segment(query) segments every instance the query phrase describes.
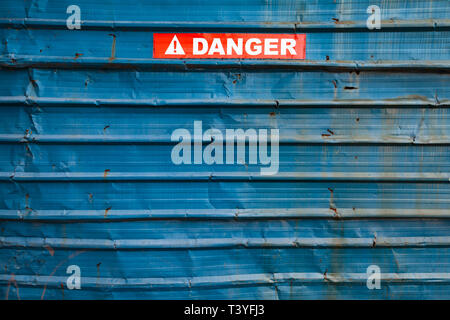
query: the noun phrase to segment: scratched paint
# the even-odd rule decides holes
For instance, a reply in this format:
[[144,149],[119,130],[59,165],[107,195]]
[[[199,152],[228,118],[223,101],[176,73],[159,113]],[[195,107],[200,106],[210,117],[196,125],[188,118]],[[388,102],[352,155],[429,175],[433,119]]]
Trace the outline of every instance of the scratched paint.
[[[450,126],[449,100],[450,4],[447,0],[383,1],[380,31],[366,29],[368,0],[262,1],[109,1],[107,7],[99,1],[77,0],[81,10],[81,30],[66,29],[66,9],[73,1],[1,1],[0,10],[0,299],[443,299],[450,298]],[[279,173],[261,177],[258,164],[175,165],[171,162],[172,132],[180,127],[191,131],[194,121],[202,121],[204,129],[279,129]],[[166,60],[153,58],[153,33],[261,33],[306,34],[306,60]],[[380,267],[382,274],[381,290],[368,290],[366,269],[372,264]],[[70,264],[81,269],[81,290],[70,290],[66,284]]]

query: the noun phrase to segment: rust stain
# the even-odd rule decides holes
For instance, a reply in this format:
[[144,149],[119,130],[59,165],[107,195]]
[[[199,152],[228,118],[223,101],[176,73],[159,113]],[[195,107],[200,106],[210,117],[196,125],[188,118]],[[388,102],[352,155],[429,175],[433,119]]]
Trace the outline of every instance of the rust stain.
[[338,211],[335,204],[334,203],[334,190],[332,188],[328,188],[328,189],[330,192],[329,209],[333,211],[334,213],[334,217],[336,218],[340,218]]
[[110,169],[106,169],[105,168],[103,177],[106,178],[107,178],[107,176],[110,171]]
[[108,213],[111,209],[113,207],[109,207],[105,209],[104,217],[106,218]]
[[356,23],[353,21],[341,21],[338,19],[332,18],[335,22],[335,24],[346,25],[353,25]]
[[329,137],[335,134],[334,133],[332,130],[328,129],[327,130],[328,133],[321,134],[322,137]]
[[410,99],[415,99],[420,100],[425,102],[429,102],[429,100],[426,96],[418,95],[414,95],[415,94],[411,95],[401,96],[394,98],[389,98],[385,99],[386,101],[395,102]]
[[29,213],[33,211],[34,210],[30,207],[29,202],[30,197],[28,193],[25,196],[25,208],[28,214]]
[[113,40],[111,50],[111,57],[109,58],[109,62],[111,62],[115,59],[116,49],[116,35],[112,34],[108,34],[113,37]]
[[79,53],[75,53],[75,58],[73,59],[76,59],[82,56],[84,54]]
[[276,113],[275,115],[275,112],[271,112],[268,114],[272,117],[275,117]]

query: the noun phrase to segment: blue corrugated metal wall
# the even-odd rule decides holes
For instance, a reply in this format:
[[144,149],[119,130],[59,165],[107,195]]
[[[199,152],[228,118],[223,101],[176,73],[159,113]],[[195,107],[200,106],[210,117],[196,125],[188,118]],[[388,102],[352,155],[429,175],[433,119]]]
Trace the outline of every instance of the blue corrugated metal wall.
[[[450,39],[450,1],[349,1],[175,0],[153,1],[43,1],[0,1],[0,299],[204,298],[235,299],[408,299],[450,298],[450,125],[449,101]],[[252,60],[152,60],[152,33],[190,31],[212,32],[307,33],[306,61]],[[256,165],[173,165],[170,159],[172,132],[179,127],[192,130],[194,121],[201,121],[206,128],[278,128],[280,132],[280,168],[277,176],[260,176]],[[81,8],[82,30],[66,29],[66,8],[73,3]],[[382,30],[366,29],[367,6],[378,5],[382,11]],[[381,290],[368,290],[366,268],[378,264],[382,273]],[[81,290],[67,290],[68,265],[81,267]]]

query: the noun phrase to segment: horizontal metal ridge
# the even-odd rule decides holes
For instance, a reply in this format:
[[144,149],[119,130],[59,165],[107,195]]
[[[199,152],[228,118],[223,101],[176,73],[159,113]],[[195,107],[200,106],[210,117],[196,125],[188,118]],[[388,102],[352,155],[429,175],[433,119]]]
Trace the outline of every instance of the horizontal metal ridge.
[[[259,31],[270,32],[319,32],[327,30],[331,30],[337,32],[365,31],[370,32],[367,28],[366,21],[340,21],[332,20],[329,22],[261,22],[227,22],[185,21],[119,21],[85,20],[81,20],[81,30],[135,30],[158,31],[170,31],[174,32],[179,31],[227,31],[231,30],[234,32],[242,31],[253,32]],[[414,31],[418,29],[437,30],[447,30],[450,26],[450,19],[430,19],[396,20],[390,19],[381,21],[382,28],[377,32],[390,31]],[[0,27],[8,28],[55,29],[66,29],[66,19],[13,18],[0,18]]]
[[[173,289],[177,288],[188,289],[200,287],[211,287],[251,285],[270,285],[286,283],[326,283],[330,284],[347,283],[352,283],[364,285],[367,283],[367,273],[329,273],[323,274],[318,272],[310,273],[292,272],[294,273],[239,274],[234,275],[189,277],[139,278],[123,278],[89,277],[83,276],[82,281],[83,288],[110,287],[127,289],[147,287],[153,289]],[[55,276],[27,275],[18,275],[0,274],[0,284],[8,284],[12,279],[20,286],[26,286],[60,288],[62,283],[67,282],[67,277]],[[446,283],[450,282],[450,273],[382,273],[381,276],[382,283],[406,283],[439,282]]]
[[0,98],[0,107],[3,105],[20,104],[45,106],[75,105],[80,106],[129,106],[138,107],[161,106],[215,106],[240,107],[244,106],[251,107],[265,107],[270,106],[274,107],[283,106],[326,106],[330,107],[335,106],[380,106],[430,106],[437,107],[450,106],[450,101],[445,99],[438,101],[428,98],[402,98],[378,100],[360,99],[312,100],[284,99],[273,100],[271,99],[221,99],[217,98],[213,99],[172,99],[168,100],[156,99],[104,99],[82,98],[62,98],[40,97],[18,96],[4,96]]
[[335,210],[328,208],[297,208],[293,209],[285,208],[231,209],[149,209],[145,210],[139,209],[122,210],[110,208],[106,208],[103,210],[47,210],[43,209],[17,210],[0,209],[0,220],[10,220],[33,221],[37,220],[48,221],[95,220],[103,221],[138,220],[149,220],[170,219],[177,220],[200,219],[208,220],[223,219],[257,219],[261,220],[272,219],[357,219],[365,218],[382,219],[429,219],[433,218],[446,219],[450,219],[450,210],[444,209],[405,209],[339,208]]
[[167,181],[232,181],[273,180],[308,181],[312,180],[325,181],[374,181],[405,182],[450,182],[450,173],[426,172],[414,172],[410,173],[406,172],[341,172],[282,172],[272,175],[266,175],[262,176],[259,172],[252,173],[246,172],[108,172],[107,176],[102,172],[0,172],[0,181],[6,181],[10,180],[17,181],[137,181],[158,181],[162,180]]
[[450,237],[384,237],[362,238],[231,238],[224,238],[184,239],[123,239],[113,240],[105,239],[47,238],[25,237],[0,237],[0,247],[13,247],[42,248],[49,246],[54,249],[88,249],[111,250],[141,250],[164,249],[178,249],[231,248],[239,247],[250,248],[259,248],[276,247],[289,248],[312,247],[336,248],[355,247],[359,248],[382,247],[421,247],[438,246],[443,247],[450,246]]

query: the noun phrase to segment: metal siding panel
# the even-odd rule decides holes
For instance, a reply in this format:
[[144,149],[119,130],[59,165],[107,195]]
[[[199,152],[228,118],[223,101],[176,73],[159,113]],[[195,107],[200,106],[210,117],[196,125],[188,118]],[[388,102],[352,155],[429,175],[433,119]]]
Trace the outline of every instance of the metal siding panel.
[[[0,189],[0,298],[13,299],[450,299],[450,167],[449,61],[450,5],[448,1],[383,1],[382,30],[366,30],[368,1],[180,1],[109,1],[107,5],[85,0],[76,1],[82,9],[82,31],[65,30],[67,1],[19,1],[5,0],[0,3]],[[249,60],[160,60],[152,58],[153,32],[181,32],[194,30],[205,32],[298,32],[307,34],[306,61]],[[275,176],[261,176],[257,165],[174,165],[170,158],[172,132],[179,127],[193,131],[193,121],[202,121],[203,129],[280,129],[280,170]],[[374,263],[382,269],[382,290],[366,289],[366,268]],[[66,268],[73,263],[82,269],[82,290],[66,289]]]

